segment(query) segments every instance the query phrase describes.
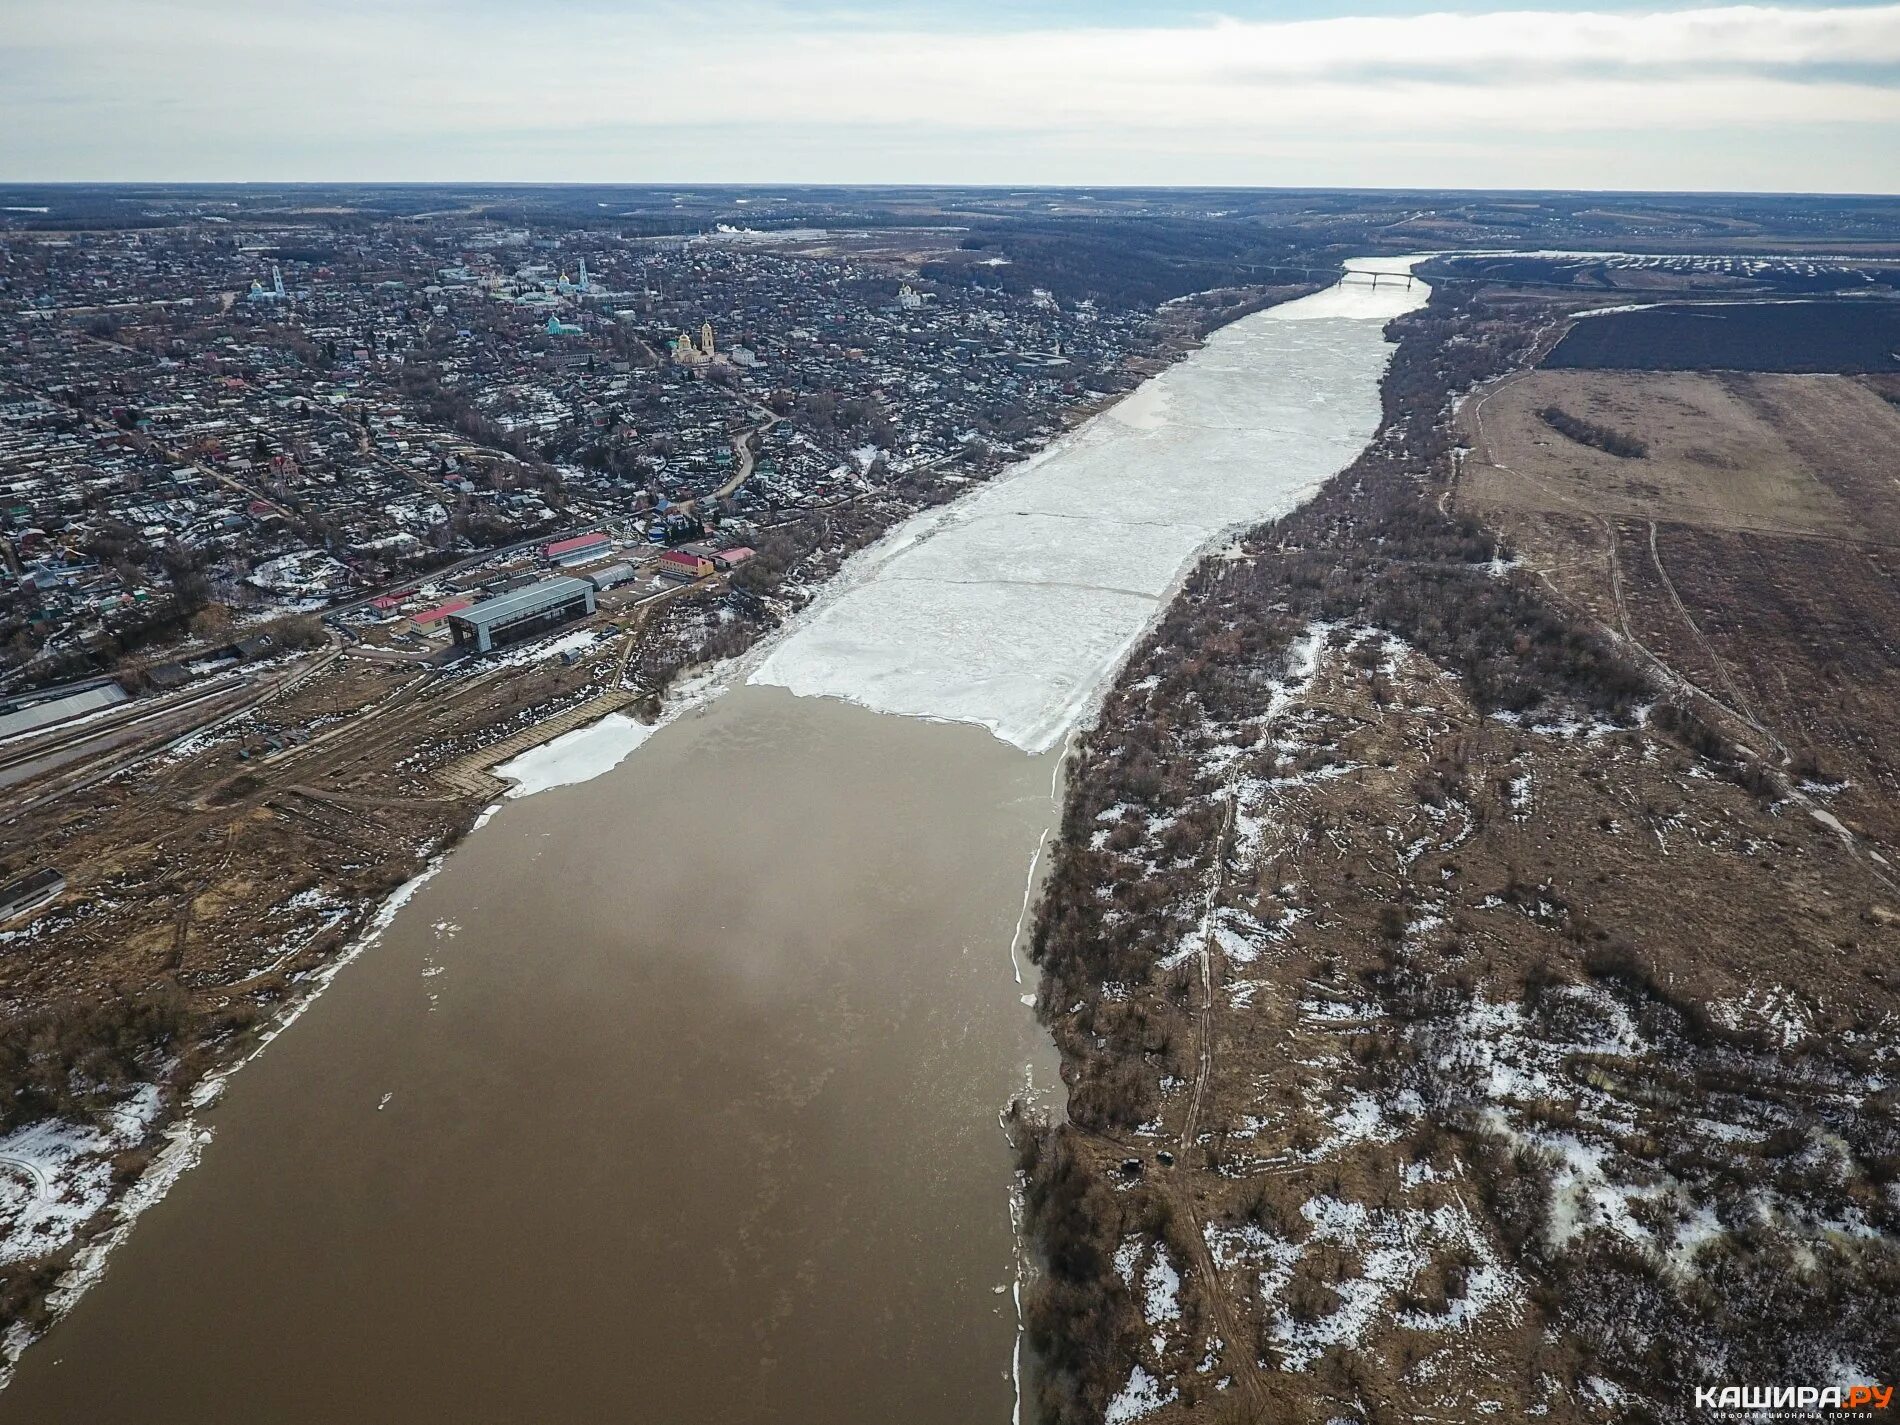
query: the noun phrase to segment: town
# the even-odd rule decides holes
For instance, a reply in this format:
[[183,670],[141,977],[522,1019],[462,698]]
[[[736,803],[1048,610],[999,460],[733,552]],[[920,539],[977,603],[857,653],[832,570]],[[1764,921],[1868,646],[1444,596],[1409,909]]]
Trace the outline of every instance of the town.
[[[757,230],[707,217],[670,227],[459,211],[426,218],[341,208],[265,217],[210,199],[123,222],[0,206],[0,787],[9,807],[0,843],[0,1005],[28,1058],[0,1056],[0,1132],[90,1116],[129,1074],[165,1078],[151,1105],[174,1123],[192,1080],[261,1044],[274,1017],[314,995],[393,891],[447,853],[510,791],[510,761],[563,736],[652,723],[681,675],[741,651],[785,622],[851,554],[912,514],[1007,469],[1189,350],[1235,306],[1267,296],[1238,286],[1167,305],[1048,288],[954,224],[829,233],[807,225]],[[48,1290],[108,1220],[91,1189],[42,1195],[0,1206],[10,1256],[0,1257],[0,1381],[49,1305]]]
[[1051,438],[1063,416],[1133,385],[1129,359],[1155,345],[1155,314],[973,282],[932,282],[887,261],[788,254],[771,234],[721,228],[689,238],[557,233],[475,221],[223,230],[218,226],[0,237],[0,524],[11,577],[0,604],[9,693],[115,672],[135,689],[291,616],[329,612],[352,645],[424,662],[459,650],[449,620],[485,595],[517,592],[537,574],[587,573],[649,593],[696,567],[709,574],[801,514],[843,505],[921,472],[994,469]]
[[[655,1411],[757,1422],[844,1380],[857,1418],[1082,1425],[1355,1418],[1679,1420],[1687,1384],[1779,1378],[1820,1358],[1856,1379],[1893,1357],[1894,976],[1891,454],[1900,425],[1900,206],[1891,199],[1320,191],[176,185],[0,185],[0,1417],[105,1420],[127,1398],[155,1419],[412,1417],[424,1394],[389,1355],[424,1321],[434,1418]],[[526,1320],[540,1343],[486,1360]]]

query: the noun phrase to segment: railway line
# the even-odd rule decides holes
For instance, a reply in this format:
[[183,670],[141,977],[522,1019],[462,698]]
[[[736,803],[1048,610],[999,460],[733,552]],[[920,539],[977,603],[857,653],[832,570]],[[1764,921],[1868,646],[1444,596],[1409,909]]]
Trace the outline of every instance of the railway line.
[[[153,701],[135,701],[110,722],[92,721],[0,755],[0,814],[14,816],[128,770],[188,736],[219,726],[289,692],[331,667],[340,655],[340,643],[333,641],[330,646],[301,660],[277,676],[261,680],[238,674],[188,690],[155,706]],[[7,792],[31,783],[34,790],[18,800],[10,800]]]

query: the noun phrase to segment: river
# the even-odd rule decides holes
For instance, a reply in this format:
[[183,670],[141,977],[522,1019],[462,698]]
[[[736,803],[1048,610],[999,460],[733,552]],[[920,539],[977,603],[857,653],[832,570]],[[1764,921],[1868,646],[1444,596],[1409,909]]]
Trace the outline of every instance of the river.
[[1000,1110],[1029,1083],[1054,1085],[1053,1052],[1025,1004],[1034,978],[1013,951],[1037,857],[1059,814],[1059,745],[1198,550],[1232,526],[1287,510],[1354,455],[1377,425],[1383,320],[1424,299],[1420,286],[1329,291],[1244,320],[1042,455],[955,505],[919,517],[858,559],[784,638],[727,677],[728,690],[649,735],[622,727],[575,739],[523,772],[545,783],[592,777],[511,801],[459,848],[304,1016],[199,1116],[216,1133],[200,1164],[142,1217],[101,1280],[21,1363],[0,1421],[75,1422],[643,1420],[706,1422],[1005,1422],[1014,1404],[1016,1250]]

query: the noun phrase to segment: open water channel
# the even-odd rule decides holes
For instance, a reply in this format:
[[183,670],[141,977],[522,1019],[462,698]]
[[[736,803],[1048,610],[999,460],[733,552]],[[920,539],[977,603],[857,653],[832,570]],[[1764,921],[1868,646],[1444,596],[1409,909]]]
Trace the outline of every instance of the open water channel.
[[530,758],[530,779],[601,774],[510,801],[450,857],[304,1016],[199,1116],[215,1134],[198,1166],[142,1217],[101,1280],[21,1363],[0,1421],[205,1425],[210,1422],[631,1420],[704,1424],[1008,1421],[1015,1401],[1017,1246],[1009,1214],[1010,1162],[997,1115],[1030,1081],[1051,1093],[1054,1053],[1025,1002],[1035,977],[1014,951],[1035,858],[1059,816],[1059,746],[1196,554],[1228,528],[1288,510],[1355,455],[1377,426],[1384,320],[1424,300],[1423,286],[1356,283],[1245,319],[1034,460],[867,550],[788,635],[727,678],[728,692],[615,750],[610,730]]

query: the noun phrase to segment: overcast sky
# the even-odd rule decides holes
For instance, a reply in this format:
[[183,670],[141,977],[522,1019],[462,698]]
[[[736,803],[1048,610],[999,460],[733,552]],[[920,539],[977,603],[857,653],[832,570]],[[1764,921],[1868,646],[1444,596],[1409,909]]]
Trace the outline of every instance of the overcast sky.
[[897,0],[873,6],[755,0],[5,0],[0,18],[0,180],[457,180],[683,182],[888,182],[1549,187],[1889,192],[1900,190],[1900,3],[1841,6],[1770,4],[1677,8],[1470,5],[1450,12],[1395,0],[1301,0],[1208,7],[1093,0]]

